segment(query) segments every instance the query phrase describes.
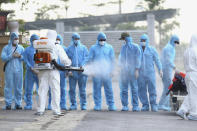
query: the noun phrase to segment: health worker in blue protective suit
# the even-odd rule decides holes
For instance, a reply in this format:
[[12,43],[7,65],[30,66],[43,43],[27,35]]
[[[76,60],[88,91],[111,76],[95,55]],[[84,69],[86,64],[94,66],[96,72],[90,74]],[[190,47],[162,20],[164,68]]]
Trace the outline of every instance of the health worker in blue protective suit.
[[132,97],[131,101],[133,108],[132,110],[135,111],[140,111],[138,101],[138,88],[137,79],[139,75],[139,71],[141,60],[141,52],[139,46],[132,42],[132,39],[128,32],[123,32],[121,35],[121,36],[120,40],[124,40],[125,42],[126,43],[122,46],[119,57],[119,62],[121,70],[120,81],[120,94],[122,105],[123,106],[122,111],[127,111],[129,110],[128,105],[128,89],[130,86],[131,96]]
[[[67,88],[66,83],[66,71],[59,71],[60,73],[60,95],[61,93],[60,100],[60,106],[61,110],[67,110],[66,101],[66,86]],[[56,43],[54,44],[58,44],[62,46],[65,52],[66,52],[67,49],[66,48],[63,43],[63,40],[60,34],[58,34],[56,39]],[[49,110],[53,109],[51,107],[51,91],[49,88],[49,97],[48,106],[48,110]],[[58,64],[62,65],[60,62],[59,58],[58,60]]]
[[174,69],[175,71],[175,66],[174,62],[175,56],[175,47],[177,43],[178,45],[180,41],[179,40],[178,36],[174,35],[173,35],[167,45],[163,48],[162,53],[161,60],[162,64],[163,76],[162,80],[163,82],[163,92],[159,102],[158,109],[160,110],[169,111],[171,110],[170,105],[170,95],[166,96],[167,91],[168,93],[168,88],[172,82],[173,72]]
[[4,89],[5,105],[6,103],[5,109],[10,110],[11,108],[12,100],[13,96],[12,98],[13,89],[14,89],[14,93],[15,109],[22,109],[21,105],[22,103],[22,98],[23,80],[23,57],[22,55],[24,51],[24,48],[20,45],[19,44],[19,37],[17,33],[13,32],[12,34],[11,32],[10,38],[8,42],[8,45],[5,46],[2,51],[1,56],[2,61],[6,63],[5,72],[5,85]]
[[[154,112],[158,111],[158,109],[156,101],[157,94],[156,89],[156,80],[154,64],[156,64],[157,67],[161,77],[162,77],[162,66],[157,52],[155,48],[149,45],[149,39],[147,35],[145,34],[141,36],[140,41],[140,46],[139,44],[142,54],[141,63],[141,67],[139,71],[138,85],[139,97],[142,104],[142,108],[141,111],[149,111],[149,102],[150,100],[151,110],[151,111],[155,111]],[[148,102],[147,90],[149,94],[149,100]]]
[[[77,82],[79,87],[80,100],[80,104],[81,110],[86,110],[87,106],[86,108],[86,88],[87,76],[80,72],[73,71],[68,73],[69,77],[69,85],[70,89],[69,90],[70,101],[71,107],[70,105],[70,110],[75,110],[77,109],[76,94],[76,88]],[[88,51],[87,47],[80,42],[80,35],[77,33],[73,33],[72,36],[71,44],[70,45],[67,49],[67,54],[69,58],[70,58],[72,62],[71,66],[74,67],[84,67],[88,60]]]
[[36,51],[35,50],[33,46],[33,42],[34,40],[38,40],[40,39],[38,35],[34,34],[33,34],[30,39],[30,41],[31,45],[25,49],[24,53],[23,54],[24,61],[26,65],[25,83],[25,91],[24,98],[26,105],[24,108],[26,110],[32,110],[32,102],[33,88],[35,82],[36,84],[36,91],[38,91],[38,79],[36,70],[33,69],[35,63],[34,60],[34,55]]
[[112,87],[112,77],[111,79],[113,69],[115,56],[113,47],[106,42],[106,35],[103,33],[99,33],[98,35],[96,44],[92,45],[90,49],[89,58],[90,65],[91,63],[96,66],[94,68],[93,70],[99,70],[100,73],[97,73],[93,75],[93,95],[95,106],[94,105],[94,110],[98,111],[101,110],[102,100],[101,91],[101,87],[104,86],[104,89],[107,103],[108,107],[109,110],[112,111],[116,110],[115,104],[114,103],[114,99]]

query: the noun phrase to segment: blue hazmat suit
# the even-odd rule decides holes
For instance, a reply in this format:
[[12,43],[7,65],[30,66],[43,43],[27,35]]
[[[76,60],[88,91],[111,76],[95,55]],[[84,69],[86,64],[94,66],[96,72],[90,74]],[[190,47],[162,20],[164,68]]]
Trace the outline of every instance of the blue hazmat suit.
[[[14,39],[19,37],[17,33],[11,33],[9,41],[7,45],[2,49],[1,58],[3,62],[8,62],[6,67],[5,70],[5,81],[4,94],[6,107],[9,106],[11,106],[12,102],[12,91],[14,88],[14,95],[15,107],[17,110],[17,107],[21,107],[22,98],[23,82],[23,57],[22,55],[24,51],[24,49],[21,45],[17,44],[14,48],[13,43]],[[17,53],[21,55],[21,58],[15,57],[13,55],[14,49],[16,54]],[[17,47],[16,51],[15,49]]]
[[94,110],[101,110],[102,100],[101,91],[101,87],[104,86],[104,88],[107,104],[110,111],[116,110],[116,108],[114,104],[114,99],[112,87],[112,81],[111,76],[114,66],[114,61],[115,57],[113,47],[106,42],[103,43],[105,44],[101,44],[100,40],[106,40],[106,35],[102,32],[98,34],[98,35],[96,44],[92,45],[90,49],[89,58],[89,64],[92,64],[96,66],[92,69],[95,70],[99,70],[100,74],[98,73],[93,75],[93,96],[95,105]]
[[132,42],[132,38],[130,37],[126,37],[125,40],[126,40],[126,44],[123,45],[120,52],[119,59],[119,63],[121,68],[120,81],[120,95],[123,108],[122,110],[125,111],[129,110],[128,109],[128,89],[130,86],[131,93],[131,97],[132,97],[131,101],[133,106],[133,111],[139,111],[138,102],[138,88],[137,79],[135,76],[135,71],[138,70],[139,70],[141,63],[141,52],[139,46]]
[[[161,69],[162,71],[162,66],[157,52],[155,48],[149,45],[149,39],[147,35],[145,34],[141,36],[140,40],[146,40],[144,52],[142,47],[143,43],[141,41],[140,43],[140,47],[142,55],[141,62],[141,67],[139,71],[138,85],[139,97],[140,100],[142,104],[142,111],[149,111],[149,103],[150,100],[151,110],[157,112],[158,110],[156,100],[157,95],[156,88],[156,80],[154,64],[156,64],[157,67],[160,73]],[[147,90],[148,90],[149,96],[149,100],[148,102]]]
[[[76,86],[78,82],[80,98],[80,102],[81,110],[86,110],[86,103],[87,105],[86,98],[86,89],[87,75],[83,74],[82,72],[72,71],[72,75],[70,76],[69,77],[69,85],[70,89],[69,90],[70,101],[71,107],[70,105],[70,110],[75,110],[77,109],[76,94]],[[67,49],[67,54],[70,59],[72,62],[71,66],[74,67],[84,67],[88,60],[88,51],[87,47],[80,42],[80,35],[77,33],[73,33],[72,35],[72,39],[70,44],[68,48]],[[76,40],[77,39],[79,40]]]
[[162,80],[163,82],[163,92],[159,102],[158,109],[163,110],[169,111],[171,110],[170,105],[170,95],[166,96],[167,91],[168,93],[168,88],[172,82],[173,73],[173,69],[175,69],[174,58],[175,60],[175,41],[179,42],[179,40],[178,36],[174,35],[173,35],[167,45],[163,48],[162,53],[161,60],[162,64],[163,76]]
[[35,63],[34,60],[34,55],[36,51],[33,46],[33,42],[34,40],[38,40],[40,39],[38,35],[34,34],[33,34],[30,39],[30,41],[31,45],[25,49],[24,53],[23,54],[24,61],[26,65],[25,83],[25,89],[24,100],[26,104],[26,107],[25,105],[24,109],[29,110],[33,109],[32,108],[32,102],[33,88],[35,82],[36,84],[36,91],[38,91],[38,78],[36,74],[32,71],[32,67],[33,68]]
[[[60,95],[61,93],[60,100],[60,108],[63,110],[67,110],[66,101],[66,93],[67,95],[66,91],[67,93],[66,88],[67,87],[66,84],[67,80],[66,79],[66,71],[59,71],[60,73]],[[59,43],[63,48],[66,53],[66,51],[67,50],[63,43],[63,40],[60,34],[58,34],[56,40],[60,40],[60,43]],[[49,87],[49,96],[48,105],[48,109],[51,110],[51,91]],[[62,65],[64,64],[61,64],[59,58],[58,60],[58,64]]]

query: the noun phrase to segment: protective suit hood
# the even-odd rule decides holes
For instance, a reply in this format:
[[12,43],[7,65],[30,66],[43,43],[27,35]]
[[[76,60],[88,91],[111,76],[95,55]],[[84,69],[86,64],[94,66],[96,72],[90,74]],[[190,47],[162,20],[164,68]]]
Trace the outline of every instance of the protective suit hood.
[[8,44],[8,45],[12,45],[13,42],[15,38],[19,38],[18,34],[14,32],[12,34],[11,32],[10,38]]
[[[141,41],[142,39],[146,40],[146,46],[149,46],[149,37],[145,34],[143,34],[140,38]],[[141,42],[140,40],[140,45],[142,45]]]
[[72,40],[76,39],[76,38],[80,39],[80,35],[77,33],[73,33],[72,36]]
[[190,41],[190,47],[192,47],[193,49],[193,47],[197,48],[197,34],[193,34]]
[[107,39],[106,35],[102,32],[100,32],[97,37],[98,42],[100,39]]
[[38,35],[34,34],[33,34],[30,39],[31,46],[33,47],[33,40],[39,40],[40,38]]
[[57,35],[57,32],[54,30],[49,30],[47,34],[47,38],[53,43],[55,44]]
[[77,33],[73,33],[72,35],[72,39],[70,45],[73,45],[74,43],[74,41],[76,38],[79,39],[78,41],[78,45],[80,45],[81,41],[80,43],[80,35]]
[[173,46],[175,46],[175,43],[173,42],[178,41],[179,41],[179,37],[177,35],[173,35],[170,40],[170,44]]
[[60,45],[63,45],[63,39],[61,35],[59,34],[58,34],[56,39],[59,39],[60,41]]
[[106,35],[102,32],[100,32],[97,37],[97,43],[95,44],[99,44],[99,40],[104,39],[106,40],[107,39]]

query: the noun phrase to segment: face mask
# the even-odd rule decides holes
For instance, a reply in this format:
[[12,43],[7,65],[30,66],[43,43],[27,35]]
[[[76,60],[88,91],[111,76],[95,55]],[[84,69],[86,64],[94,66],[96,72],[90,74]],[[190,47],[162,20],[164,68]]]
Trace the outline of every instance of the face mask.
[[141,42],[141,46],[146,46],[146,42]]
[[19,40],[14,40],[13,43],[13,45],[17,45],[19,42]]
[[104,41],[100,41],[99,44],[103,46],[105,43]]
[[77,45],[78,45],[78,40],[74,40],[74,44]]
[[54,43],[56,44],[60,44],[60,41],[58,40]]
[[[35,40],[33,40],[32,43],[33,46],[35,41]],[[29,44],[31,45],[31,41]]]

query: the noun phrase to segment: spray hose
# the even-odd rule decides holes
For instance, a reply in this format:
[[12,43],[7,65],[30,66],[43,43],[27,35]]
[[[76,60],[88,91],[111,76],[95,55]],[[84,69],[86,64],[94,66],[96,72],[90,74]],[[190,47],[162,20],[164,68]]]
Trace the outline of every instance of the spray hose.
[[63,71],[77,71],[82,72],[85,70],[83,69],[84,68],[78,67],[64,66],[60,65],[54,60],[52,60],[51,63],[52,64],[56,67],[56,69]]

